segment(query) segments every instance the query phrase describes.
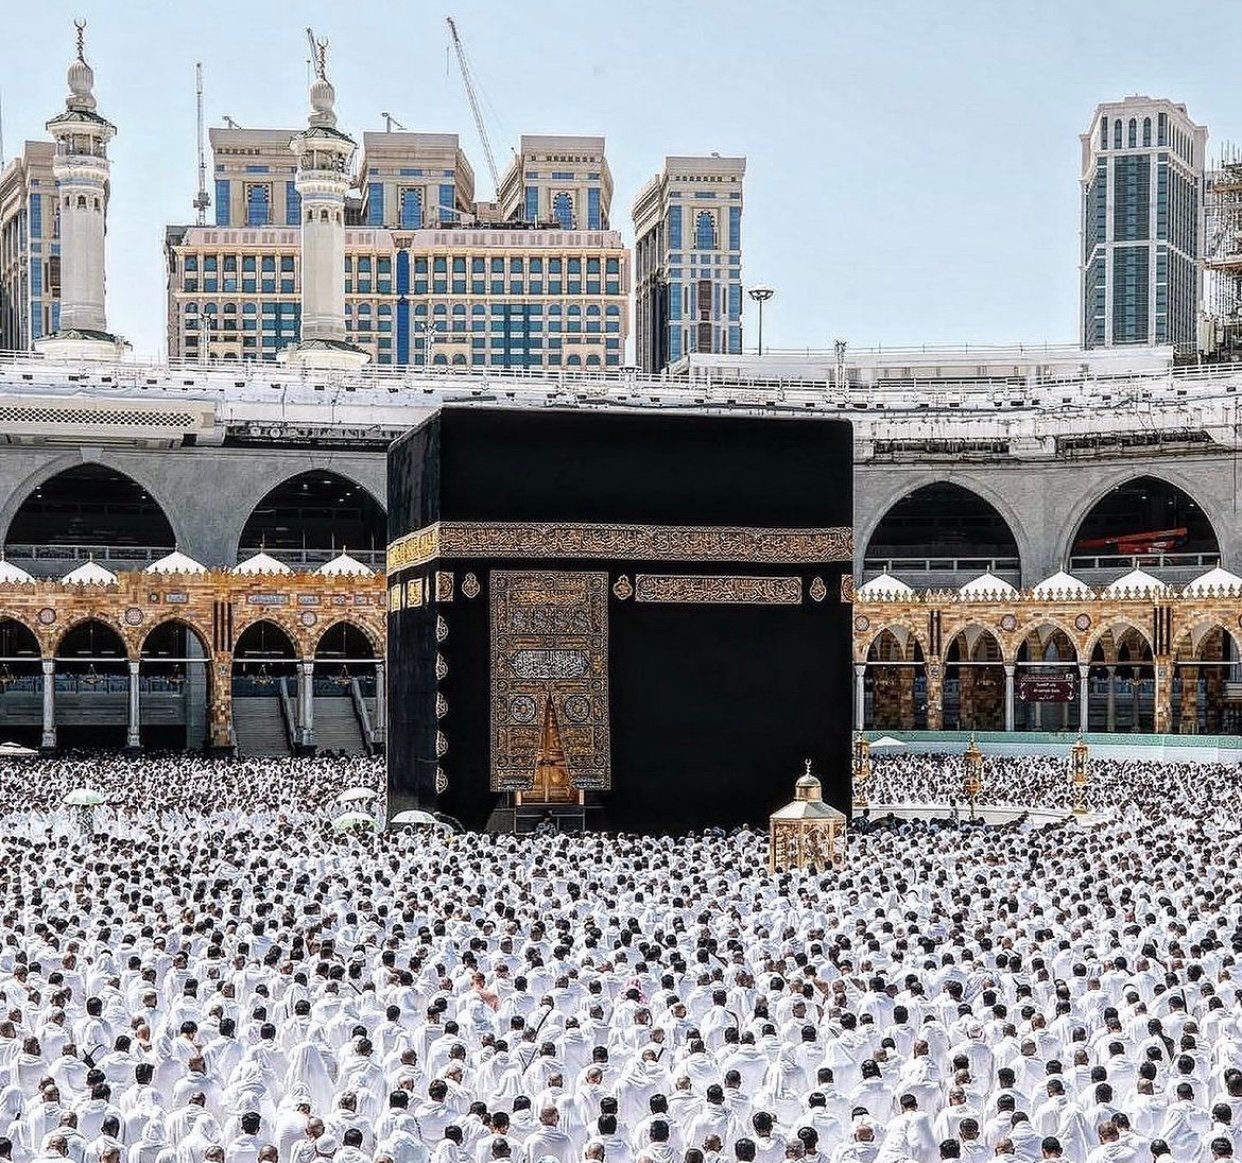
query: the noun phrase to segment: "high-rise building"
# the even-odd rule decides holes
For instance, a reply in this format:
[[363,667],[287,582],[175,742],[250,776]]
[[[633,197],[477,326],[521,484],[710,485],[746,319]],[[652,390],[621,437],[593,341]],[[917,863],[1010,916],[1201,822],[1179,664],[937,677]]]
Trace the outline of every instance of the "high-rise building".
[[[561,148],[531,147],[526,162],[540,156],[549,176],[534,223],[523,220],[524,191],[503,221],[499,206],[474,202],[474,174],[454,134],[365,133],[359,171],[363,197],[356,222],[345,219],[343,273],[346,333],[378,365],[505,367],[620,367],[629,331],[630,255],[618,232],[607,229],[612,187],[601,138],[522,138],[522,142],[561,142]],[[168,351],[173,359],[272,359],[301,337],[302,242],[289,146],[294,130],[212,130],[218,225],[169,227],[166,232],[168,283]],[[569,195],[574,216],[566,228],[555,211],[561,193]],[[574,167],[575,183],[551,176],[551,165]],[[231,208],[224,222],[218,220],[222,202]],[[575,217],[582,205],[588,209],[585,224]],[[588,229],[597,208],[599,227]]]
[[1202,282],[1203,239],[1202,216],[1207,129],[1191,121],[1184,105],[1163,99],[1135,96],[1098,106],[1088,132],[1082,136],[1082,343],[1084,347],[1172,344],[1181,351],[1195,351]]
[[562,230],[607,231],[613,190],[613,180],[605,154],[605,138],[590,136],[525,135],[520,138],[519,151],[501,181],[497,196],[497,211],[502,221],[559,226]]
[[21,154],[12,159],[0,174],[0,350],[28,350],[34,340],[59,329],[61,265],[56,191],[52,165],[55,148],[51,142],[27,142]]
[[637,365],[645,372],[657,372],[692,351],[740,355],[742,348],[741,222],[746,158],[713,155],[705,157],[666,157],[663,171],[642,188],[634,202]]

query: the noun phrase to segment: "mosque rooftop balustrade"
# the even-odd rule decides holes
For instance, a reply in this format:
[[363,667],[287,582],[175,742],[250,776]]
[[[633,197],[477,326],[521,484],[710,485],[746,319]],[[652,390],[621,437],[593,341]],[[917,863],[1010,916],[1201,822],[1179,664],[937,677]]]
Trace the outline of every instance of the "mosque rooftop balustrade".
[[231,439],[284,440],[328,432],[361,444],[382,445],[442,404],[597,409],[659,408],[714,414],[845,416],[855,424],[857,459],[870,463],[956,459],[1023,461],[1159,455],[1237,448],[1241,408],[1242,366],[1115,369],[1009,383],[1010,377],[887,380],[862,387],[755,367],[729,379],[709,368],[693,377],[643,374],[634,369],[467,369],[373,366],[358,371],[328,372],[243,361],[147,363],[64,362],[14,352],[0,355],[0,406],[30,409],[19,418],[33,426],[32,439],[42,431],[106,431],[113,422],[118,439],[134,439],[120,422],[64,414],[98,409],[126,411],[126,419],[137,422],[142,409],[172,409],[182,420],[163,411],[148,424],[153,432],[179,424],[204,441]]

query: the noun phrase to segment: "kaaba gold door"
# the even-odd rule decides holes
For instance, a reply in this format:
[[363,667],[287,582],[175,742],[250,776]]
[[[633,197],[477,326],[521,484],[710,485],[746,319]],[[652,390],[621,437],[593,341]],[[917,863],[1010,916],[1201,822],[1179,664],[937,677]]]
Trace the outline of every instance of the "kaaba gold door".
[[546,696],[539,750],[537,755],[531,789],[520,794],[523,803],[574,803],[579,801],[580,797],[571,780],[562,741],[558,720],[551,692]]

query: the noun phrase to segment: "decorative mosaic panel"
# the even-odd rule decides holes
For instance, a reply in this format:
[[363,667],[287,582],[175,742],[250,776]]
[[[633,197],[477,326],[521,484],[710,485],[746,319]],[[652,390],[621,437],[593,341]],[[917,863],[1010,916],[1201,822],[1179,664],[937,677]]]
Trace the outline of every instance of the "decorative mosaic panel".
[[551,696],[573,786],[583,790],[607,790],[611,784],[608,679],[608,574],[600,572],[500,571],[490,573],[492,791],[528,788],[532,785],[547,698]]

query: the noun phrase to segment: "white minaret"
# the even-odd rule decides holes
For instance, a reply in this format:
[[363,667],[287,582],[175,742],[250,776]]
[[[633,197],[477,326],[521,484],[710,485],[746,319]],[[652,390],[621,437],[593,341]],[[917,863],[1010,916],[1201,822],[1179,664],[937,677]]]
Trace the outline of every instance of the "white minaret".
[[336,127],[335,90],[326,77],[326,40],[317,45],[314,80],[310,88],[311,111],[307,129],[292,140],[291,147],[298,159],[296,187],[301,199],[302,231],[301,292],[301,342],[281,354],[288,362],[318,368],[359,368],[369,360],[369,354],[348,340],[345,323],[344,261],[345,253],[345,197],[350,184],[349,169],[357,144]]
[[77,21],[77,55],[67,71],[69,92],[65,111],[50,120],[46,126],[57,142],[52,171],[56,182],[60,227],[61,289],[59,324],[57,332],[35,342],[35,349],[53,358],[116,360],[124,355],[128,345],[108,332],[105,305],[105,244],[110,168],[106,147],[117,129],[96,112],[93,71],[84,58],[84,21]]

